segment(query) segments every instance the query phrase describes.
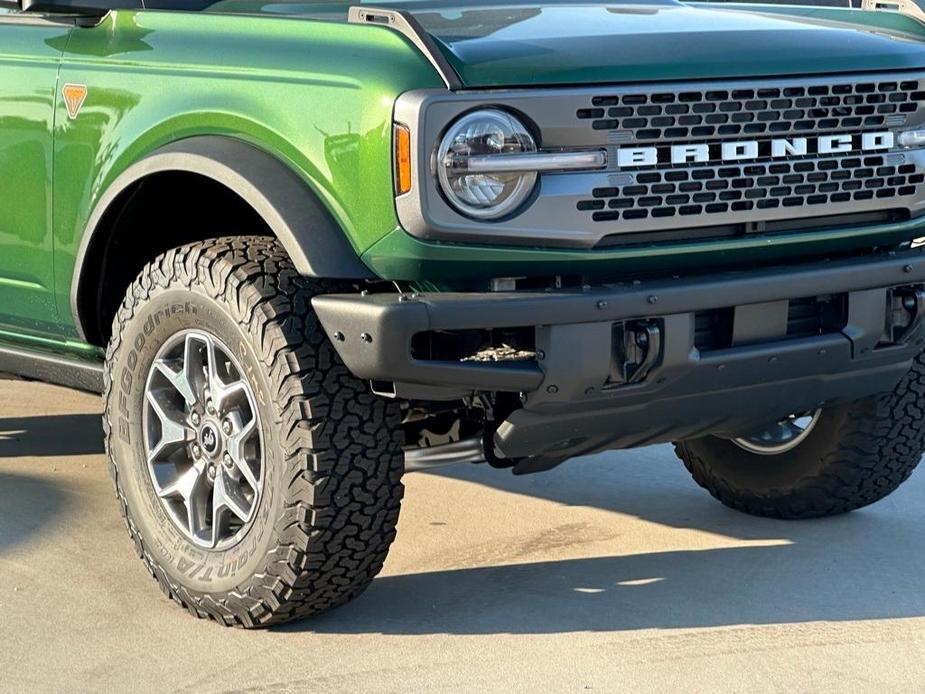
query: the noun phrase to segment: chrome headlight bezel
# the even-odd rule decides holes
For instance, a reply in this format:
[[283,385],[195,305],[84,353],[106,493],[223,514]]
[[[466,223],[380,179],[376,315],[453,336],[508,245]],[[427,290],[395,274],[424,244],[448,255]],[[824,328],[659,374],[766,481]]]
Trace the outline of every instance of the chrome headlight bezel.
[[[528,200],[536,187],[538,176],[536,171],[516,171],[492,173],[474,173],[466,170],[469,157],[511,154],[532,154],[538,151],[536,141],[525,123],[509,112],[495,108],[482,108],[468,113],[454,121],[446,130],[436,149],[434,162],[439,189],[449,204],[463,215],[478,220],[498,220],[512,215]],[[502,136],[502,142],[495,139],[491,150],[475,140],[475,135],[486,136],[479,132],[479,125],[484,129],[493,128]],[[497,190],[494,201],[478,204],[475,196]]]

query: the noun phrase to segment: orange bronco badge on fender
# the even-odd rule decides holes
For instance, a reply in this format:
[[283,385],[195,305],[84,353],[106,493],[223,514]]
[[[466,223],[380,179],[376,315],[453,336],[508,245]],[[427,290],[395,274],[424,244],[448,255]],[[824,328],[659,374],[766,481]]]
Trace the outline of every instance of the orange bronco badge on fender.
[[85,101],[88,91],[87,85],[78,84],[65,84],[62,91],[69,119],[75,119],[78,115]]

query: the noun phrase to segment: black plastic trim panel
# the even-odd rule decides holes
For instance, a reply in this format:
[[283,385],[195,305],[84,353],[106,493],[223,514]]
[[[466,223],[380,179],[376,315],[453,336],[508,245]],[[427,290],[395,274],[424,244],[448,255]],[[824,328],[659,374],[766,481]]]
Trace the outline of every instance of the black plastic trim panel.
[[[522,405],[500,422],[494,440],[498,457],[530,459],[515,471],[526,472],[584,453],[710,435],[734,435],[790,414],[872,395],[893,388],[925,345],[925,332],[918,325],[893,341],[887,328],[895,289],[919,291],[925,281],[925,255],[919,250],[875,257],[826,262],[798,269],[780,268],[568,291],[505,293],[404,295],[386,294],[326,295],[313,298],[313,307],[348,368],[357,376],[376,382],[376,391],[410,399],[452,400],[474,392],[519,392]],[[410,345],[415,334],[431,331],[534,327],[536,359],[516,362],[482,362],[414,359]],[[659,357],[641,382],[613,383],[608,380],[614,363],[612,329],[619,322],[659,326]],[[790,301],[825,295],[844,295],[844,320],[830,332],[788,337],[786,325]],[[729,307],[763,328],[757,331],[741,325],[730,346],[701,352],[695,345],[696,313]]]
[[274,156],[242,141],[230,137],[202,136],[178,141],[160,149],[131,166],[114,181],[99,200],[82,235],[76,257],[70,297],[73,317],[82,339],[87,339],[79,309],[82,292],[95,289],[96,278],[86,271],[88,256],[98,250],[98,243],[107,243],[97,232],[105,216],[114,204],[118,205],[121,195],[147,176],[170,171],[195,173],[222,184],[238,195],[256,211],[272,230],[302,275],[331,279],[371,279],[375,277],[361,261],[342,229],[302,178]]
[[0,345],[0,373],[46,382],[95,393],[103,393],[103,362],[79,360],[57,355],[27,351]]
[[[608,322],[659,315],[686,313],[715,308],[911,284],[925,281],[925,253],[915,251],[829,262],[797,268],[778,268],[599,287],[583,290],[544,292],[439,293],[400,296],[396,294],[334,294],[315,297],[312,303],[328,334],[342,333],[344,340],[336,342],[337,349],[354,373],[364,378],[397,380],[417,374],[422,382],[439,382],[438,376],[410,358],[410,339],[416,333],[437,330],[456,330]],[[456,369],[447,370],[445,384],[491,385],[477,375],[472,382],[452,376]],[[511,389],[521,390],[538,381],[534,378],[517,378]],[[479,375],[485,367],[474,364],[459,368]],[[508,372],[511,367],[500,367],[497,372]]]

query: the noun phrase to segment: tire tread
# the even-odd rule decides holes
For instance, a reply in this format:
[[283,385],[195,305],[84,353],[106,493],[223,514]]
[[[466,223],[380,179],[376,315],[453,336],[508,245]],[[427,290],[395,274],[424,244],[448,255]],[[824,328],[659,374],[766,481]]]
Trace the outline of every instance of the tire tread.
[[805,476],[786,488],[751,489],[719,473],[711,462],[711,456],[699,440],[675,442],[675,451],[697,483],[725,505],[752,515],[786,519],[806,519],[846,513],[879,501],[897,489],[913,473],[925,450],[925,355],[920,354],[913,362],[910,370],[892,392],[864,399],[842,407],[845,416],[838,433],[828,443],[820,465],[814,474]]
[[[115,319],[104,378],[104,429],[111,476],[123,519],[140,558],[168,597],[197,617],[241,627],[265,626],[316,615],[359,596],[380,571],[394,537],[403,493],[403,444],[398,405],[376,397],[345,368],[311,311],[311,296],[340,288],[332,282],[300,277],[276,240],[260,237],[236,237],[211,240],[171,250],[151,262],[129,289]],[[195,592],[174,581],[147,550],[119,481],[119,462],[113,458],[111,411],[113,394],[111,367],[120,349],[122,330],[143,304],[159,292],[180,287],[200,289],[227,308],[252,340],[256,355],[278,392],[272,394],[286,469],[285,505],[274,523],[275,540],[263,570],[232,591],[220,595]]]

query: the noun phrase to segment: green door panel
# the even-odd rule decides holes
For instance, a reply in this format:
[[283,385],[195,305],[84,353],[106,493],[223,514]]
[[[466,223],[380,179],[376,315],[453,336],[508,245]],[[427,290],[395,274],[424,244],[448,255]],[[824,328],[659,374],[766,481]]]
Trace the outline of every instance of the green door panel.
[[402,36],[388,29],[317,21],[188,13],[118,11],[110,13],[97,27],[74,29],[62,62],[60,82],[86,84],[89,93],[77,118],[69,120],[59,99],[55,149],[54,227],[58,309],[70,335],[76,336],[70,305],[70,288],[81,237],[95,206],[114,180],[134,163],[171,142],[202,135],[219,135],[243,140],[279,158],[306,181],[306,195],[313,189],[341,226],[359,255],[397,226],[392,189],[391,155],[392,113],[395,97],[410,89],[443,85],[431,66]]
[[51,225],[53,153],[52,140],[57,71],[63,46],[71,27],[67,24],[53,23],[7,11],[0,15],[0,210],[0,330],[33,334],[53,334],[58,331],[54,289]]

